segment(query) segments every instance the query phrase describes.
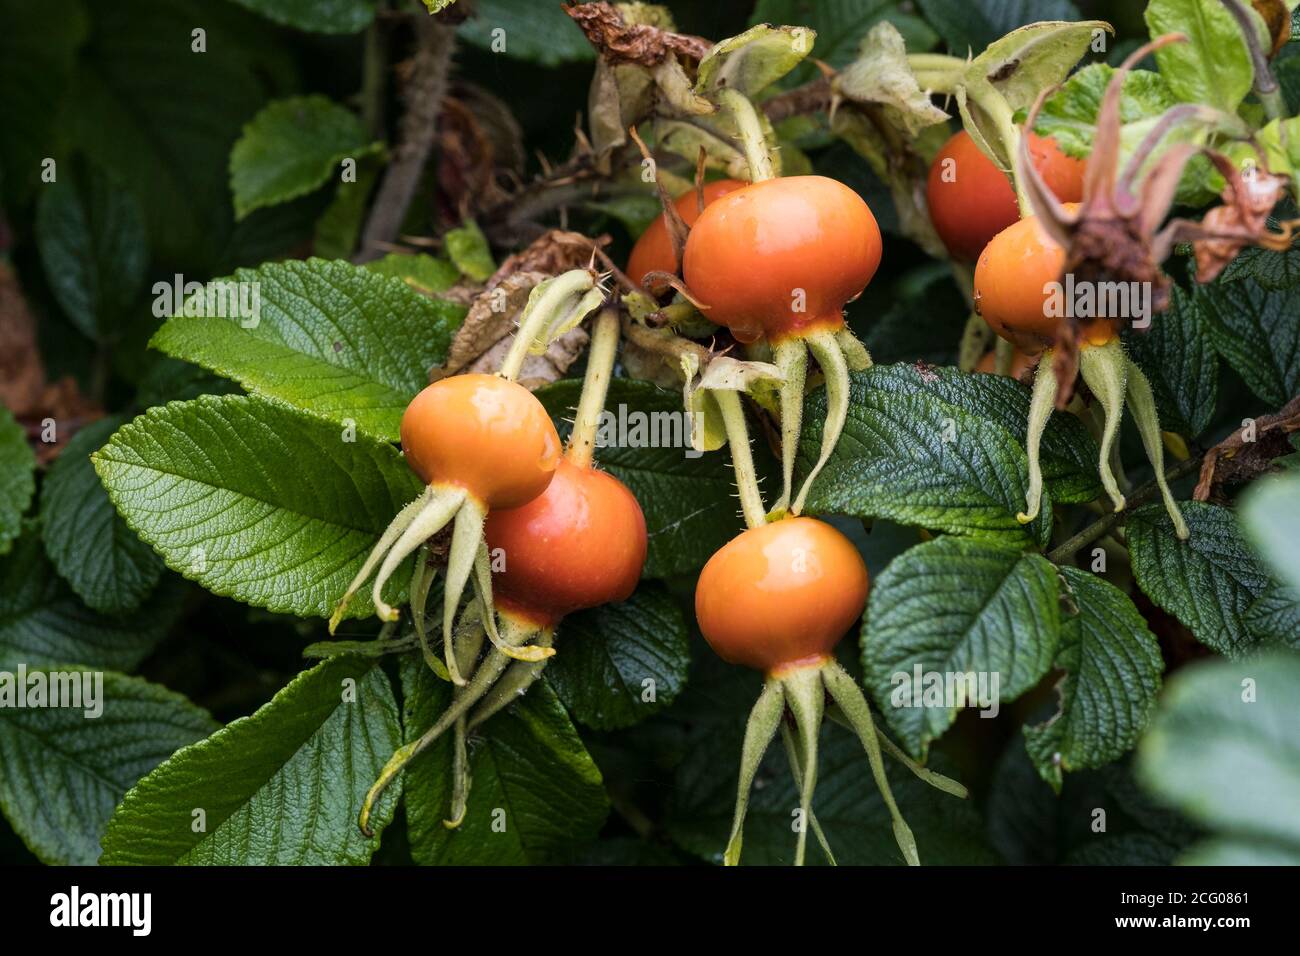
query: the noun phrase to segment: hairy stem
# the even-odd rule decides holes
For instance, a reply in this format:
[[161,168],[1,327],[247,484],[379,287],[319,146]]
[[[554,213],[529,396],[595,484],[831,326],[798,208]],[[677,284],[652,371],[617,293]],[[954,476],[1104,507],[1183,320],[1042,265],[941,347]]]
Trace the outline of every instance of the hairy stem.
[[605,308],[596,318],[589,347],[586,372],[566,455],[571,463],[582,468],[590,468],[593,458],[596,435],[601,416],[605,408],[607,394],[618,349],[620,329],[617,309]]
[[398,144],[392,152],[392,160],[386,170],[363,230],[360,249],[355,258],[359,263],[377,259],[397,236],[420,181],[437,133],[437,121],[446,92],[455,38],[455,29],[431,17],[416,17],[415,24],[417,47],[404,93],[405,111],[400,124]]
[[742,510],[747,527],[757,527],[766,523],[766,511],[759,491],[756,471],[753,461],[747,424],[738,391],[718,390],[710,393],[720,409],[728,439]]
[[[1099,519],[1048,553],[1048,560],[1060,565],[1078,551],[1109,534],[1126,516],[1124,512],[1114,512]],[[1178,463],[1165,474],[1166,483],[1176,481],[1199,470],[1203,460],[1197,456]],[[1129,498],[1129,505],[1136,506],[1145,503],[1160,494],[1160,484],[1154,480],[1137,489]]]
[[1261,46],[1255,27],[1245,4],[1240,0],[1220,0],[1236,22],[1249,52],[1253,67],[1254,77],[1253,89],[1264,108],[1269,120],[1281,119],[1289,114],[1278,83],[1271,69],[1267,54]]

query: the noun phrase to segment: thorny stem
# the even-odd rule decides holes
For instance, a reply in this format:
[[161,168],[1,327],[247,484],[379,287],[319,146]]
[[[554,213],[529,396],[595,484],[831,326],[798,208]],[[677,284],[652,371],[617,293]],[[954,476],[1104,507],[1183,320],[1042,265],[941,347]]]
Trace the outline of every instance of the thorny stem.
[[1267,55],[1260,45],[1253,21],[1241,0],[1220,0],[1235,20],[1249,51],[1254,73],[1254,90],[1270,120],[1281,119],[1287,115],[1286,103],[1275,77],[1270,68]]
[[605,405],[614,363],[617,355],[620,327],[617,309],[605,308],[595,319],[588,355],[588,362],[574,424],[566,454],[571,464],[581,468],[589,468],[592,464],[596,434]]
[[720,409],[729,443],[742,510],[747,527],[752,528],[766,524],[766,512],[758,486],[744,411],[737,392],[728,390],[717,390],[710,393]]
[[740,141],[749,167],[751,183],[756,183],[775,178],[775,173],[764,133],[756,111],[751,101],[741,91],[731,88],[723,88],[718,95],[721,102],[731,113],[736,124]]
[[593,289],[595,280],[590,272],[584,269],[574,269],[548,280],[549,284],[538,297],[526,306],[510,350],[501,366],[499,374],[510,381],[516,380],[528,353],[538,338],[549,328],[566,308],[572,305],[571,300]]
[[373,202],[355,261],[361,263],[378,258],[397,236],[420,181],[437,133],[437,121],[446,91],[455,38],[455,30],[434,17],[415,17],[417,49],[412,61],[411,78],[404,93],[405,111],[400,124],[399,141]]
[[[1105,536],[1126,517],[1126,512],[1114,512],[1104,516],[1075,535],[1047,554],[1048,559],[1059,565],[1081,549]],[[1198,470],[1201,464],[1201,457],[1195,456],[1177,464],[1165,473],[1165,482],[1174,482]],[[1157,496],[1160,492],[1159,484],[1154,480],[1138,488],[1128,499],[1130,506],[1140,505]]]

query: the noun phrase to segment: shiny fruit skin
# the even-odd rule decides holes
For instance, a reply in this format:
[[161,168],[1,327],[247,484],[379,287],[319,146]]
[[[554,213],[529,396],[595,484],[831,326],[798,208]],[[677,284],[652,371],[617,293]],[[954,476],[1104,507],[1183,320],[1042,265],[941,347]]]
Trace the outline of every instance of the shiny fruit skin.
[[[646,229],[636,242],[628,260],[626,273],[635,283],[640,284],[645,274],[651,271],[675,273],[677,268],[669,232],[662,213]],[[693,226],[700,214],[696,192],[693,188],[675,200],[674,204],[678,213],[687,226]],[[705,207],[723,195],[745,187],[746,183],[738,180],[724,179],[706,183],[703,189]]]
[[[978,147],[968,133],[963,130],[951,137],[938,153],[930,168],[927,185],[927,201],[933,225],[951,256],[962,261],[975,261],[992,238],[1020,218],[1014,191],[1008,179]],[[1055,195],[1063,202],[1079,202],[1082,198],[1084,163],[1061,152],[1054,140],[1030,133],[1030,150],[1034,165]],[[944,180],[945,169],[954,170],[956,179]]]
[[494,561],[504,558],[504,568],[493,575],[494,598],[503,611],[515,613],[539,626],[551,626],[571,611],[628,599],[638,584],[647,553],[647,532],[643,513],[637,500],[622,482],[606,472],[577,466],[562,458],[545,493],[517,508],[494,511],[488,517],[484,533]]
[[825,522],[799,516],[748,529],[717,551],[707,562],[698,580],[695,597],[696,615],[702,633],[715,652],[725,660],[771,673],[799,665],[816,665],[830,656],[837,643],[862,614],[869,588],[868,572],[862,558],[849,539]]
[[760,182],[724,195],[705,209],[692,229],[684,255],[684,279],[694,298],[710,307],[703,312],[709,320],[729,328],[738,340],[749,343],[764,335],[774,343],[790,337],[843,326],[842,307],[864,289],[879,267],[882,249],[880,231],[871,210],[854,190],[835,180],[819,176],[793,176]]
[[[1049,282],[1061,282],[1066,253],[1040,229],[1037,217],[1027,217],[1009,226],[990,241],[978,260],[975,272],[974,293],[976,310],[997,334],[1025,353],[1035,355],[1055,343],[1059,329],[1068,319],[1047,314],[1048,291],[1044,288]],[[1116,335],[1114,323],[1106,317],[1081,322],[1081,343],[1100,346]]]
[[447,377],[423,389],[405,410],[400,427],[401,442],[409,465],[427,484],[449,484],[463,488],[490,509],[517,507],[539,496],[550,483],[560,457],[561,443],[552,421],[538,400],[524,387],[495,375],[472,373]]

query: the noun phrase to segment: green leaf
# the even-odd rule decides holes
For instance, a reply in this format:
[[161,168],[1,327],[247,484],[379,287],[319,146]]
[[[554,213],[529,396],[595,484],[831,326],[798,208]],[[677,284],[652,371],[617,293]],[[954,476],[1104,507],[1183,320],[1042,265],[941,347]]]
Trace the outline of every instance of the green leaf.
[[1296,589],[1300,589],[1300,473],[1288,471],[1278,476],[1267,476],[1253,485],[1243,497],[1240,506],[1240,520],[1246,536],[1280,579]]
[[1147,375],[1156,397],[1163,427],[1193,437],[1199,436],[1209,427],[1215,411],[1218,394],[1218,354],[1214,347],[1210,323],[1205,314],[1202,297],[1175,285],[1172,291],[1170,309],[1155,318],[1149,330],[1126,333],[1125,342],[1131,356]]
[[[952,675],[975,674],[984,681],[979,691],[995,698],[993,709],[1031,689],[1047,672],[1057,655],[1061,629],[1057,572],[1045,558],[983,541],[942,538],[914,547],[891,563],[873,586],[862,634],[864,681],[887,720],[906,748],[923,760],[931,741],[938,738],[954,721],[958,707],[944,699],[937,702],[918,695],[912,686],[917,668],[921,673],[921,692],[936,676],[946,684]],[[969,706],[990,707],[982,700]]]
[[[889,367],[875,366],[851,376],[848,420],[839,444],[812,488],[806,507],[813,513],[838,513],[862,518],[883,517],[900,523],[965,535],[1000,538],[1014,544],[1045,541],[1050,525],[1051,506],[1045,499],[1040,517],[1031,525],[1020,525],[1015,515],[1024,509],[1028,463],[1024,452],[1010,432],[1000,424],[942,400],[927,391],[898,392],[898,374]],[[816,390],[806,399],[799,451],[799,471],[806,471],[819,454],[826,404],[825,390]]]
[[460,270],[450,262],[421,253],[417,254],[390,253],[379,259],[366,263],[365,268],[382,275],[400,279],[420,292],[435,294],[443,292],[455,285],[460,276]]
[[1247,628],[1254,640],[1261,644],[1278,643],[1300,651],[1300,591],[1281,585],[1274,585],[1264,591],[1246,611],[1245,620]]
[[920,87],[907,61],[904,39],[894,25],[885,21],[872,28],[862,42],[859,57],[839,73],[835,88],[852,101],[878,104],[889,125],[900,130],[910,139],[928,127],[947,122],[947,114],[933,103],[928,92]]
[[[244,123],[264,105],[271,87],[295,82],[292,58],[275,27],[231,4],[214,4],[200,0],[119,0],[88,5],[93,35],[84,48],[59,123],[78,148],[114,173],[141,203],[156,257],[198,274],[215,275],[224,271],[235,227],[227,185],[229,152]],[[192,31],[201,26],[205,33],[206,53],[193,52]]]
[[89,458],[124,421],[119,416],[98,421],[78,431],[51,467],[42,488],[41,503],[42,532],[47,553],[56,568],[88,606],[106,614],[119,614],[136,609],[149,595],[160,578],[164,566],[153,550],[141,541],[117,514]]
[[806,26],[787,26],[775,27],[761,22],[738,35],[718,42],[701,59],[698,67],[695,89],[699,94],[714,93],[724,88],[735,89],[747,96],[753,96],[790,72],[811,52],[816,38],[815,31]]
[[[725,452],[700,455],[690,450],[690,425],[683,416],[681,395],[642,382],[616,377],[611,383],[606,408],[607,432],[615,444],[606,444],[598,432],[597,464],[628,486],[643,509],[647,525],[648,551],[643,577],[660,578],[698,570],[715,551],[743,529],[738,513],[729,459]],[[538,390],[536,394],[552,418],[563,439],[568,435],[581,390],[580,380],[565,380]]]
[[470,44],[496,53],[550,67],[570,62],[594,59],[594,52],[580,29],[564,11],[560,4],[540,3],[535,0],[479,0],[475,5],[475,15],[458,28],[459,37]]
[[1034,22],[1011,30],[977,54],[967,70],[968,85],[973,87],[978,83],[989,83],[1014,111],[1030,107],[1043,89],[1062,83],[1083,56],[1087,54],[1098,32],[1106,32],[1109,25],[1097,20],[1075,22],[1071,20]]
[[1228,838],[1261,842],[1274,849],[1268,856],[1300,857],[1300,818],[1294,811],[1300,803],[1300,720],[1294,703],[1300,695],[1300,661],[1294,655],[1275,653],[1238,661],[1219,661],[1191,666],[1171,679],[1150,729],[1138,748],[1138,778],[1152,791],[1196,821]]
[[27,691],[29,701],[36,674],[52,695],[56,686],[80,706],[44,706],[18,710],[12,703],[0,707],[0,808],[28,847],[46,864],[93,866],[100,856],[100,838],[110,817],[128,789],[176,751],[212,733],[220,726],[205,712],[181,696],[142,679],[112,672],[97,673],[83,667],[26,673],[26,686],[8,685],[0,677],[0,696]]
[[637,723],[671,704],[685,684],[690,661],[689,631],[681,608],[661,585],[643,584],[627,601],[578,612],[565,618],[558,631],[559,652],[548,664],[544,675],[572,716],[582,724],[600,730],[618,729]]
[[1221,275],[1221,282],[1231,282],[1244,278],[1251,278],[1263,289],[1271,291],[1292,289],[1300,286],[1300,248],[1294,246],[1280,252],[1258,247],[1249,247],[1243,250],[1230,262]]
[[238,4],[277,23],[309,32],[328,34],[350,34],[358,32],[368,26],[374,18],[374,0],[233,0]]
[[256,209],[281,203],[314,191],[339,172],[340,164],[347,159],[357,160],[382,150],[382,143],[370,142],[362,122],[353,112],[323,96],[315,95],[274,101],[263,108],[244,128],[230,155],[230,183],[237,220],[241,220]]
[[969,52],[976,53],[1013,29],[1033,21],[1061,20],[1080,20],[1080,14],[1075,4],[1067,0],[917,0],[917,5],[927,20],[947,42],[952,54],[964,57]]
[[75,173],[69,163],[58,180],[42,190],[36,211],[36,242],[52,292],[66,316],[83,334],[100,341],[114,339],[127,309],[136,304],[149,260],[149,247],[141,208],[135,198],[98,166],[85,166]]
[[1192,631],[1199,642],[1229,657],[1242,654],[1254,643],[1243,619],[1251,603],[1270,585],[1270,579],[1240,535],[1233,513],[1225,508],[1189,500],[1179,504],[1191,534],[1187,541],[1179,542],[1163,505],[1150,505],[1131,512],[1126,524],[1128,544],[1137,585],[1159,606],[1176,617]]
[[448,231],[444,236],[444,245],[448,256],[461,273],[477,282],[484,282],[497,270],[486,238],[475,222],[468,220],[460,227]]
[[40,665],[75,661],[83,665],[129,670],[143,660],[165,636],[181,610],[182,589],[162,583],[140,607],[130,614],[114,616],[99,614],[87,607],[57,574],[46,556],[38,529],[34,525],[17,543],[11,554],[0,560],[0,668],[12,668],[21,663]]
[[6,3],[0,6],[0,112],[4,117],[5,135],[0,138],[0,187],[3,191],[3,203],[11,218],[41,183],[42,161],[56,156],[58,105],[70,83],[78,48],[85,41],[89,26],[81,0],[50,0],[44,3]]
[[[400,791],[400,783],[387,789],[370,820],[376,836],[364,838],[357,822],[363,798],[401,739],[397,708],[388,679],[372,659],[339,656],[300,674],[253,715],[237,720],[198,743],[181,750],[132,788],[110,820],[103,841],[103,864],[172,865],[360,865],[367,863],[394,811]],[[202,809],[204,829],[195,827],[195,813]]]
[[[894,839],[890,817],[877,788],[861,743],[845,729],[828,722],[821,736],[813,810],[840,865],[902,865],[902,858]],[[697,735],[677,770],[668,808],[667,832],[678,845],[709,862],[720,863],[733,817],[743,726],[734,712],[731,719]],[[983,836],[977,812],[971,804],[927,786],[889,757],[884,757],[886,770],[898,806],[913,831],[923,865],[987,865],[997,861]],[[744,865],[790,865],[793,861],[796,839],[791,820],[800,803],[782,744],[775,740],[761,767],[746,816],[742,861]],[[813,864],[825,863],[819,843],[809,838],[807,862]]]
[[[1045,102],[1034,129],[1040,135],[1052,137],[1066,154],[1078,158],[1085,158],[1091,153],[1097,119],[1105,92],[1116,70],[1108,64],[1094,62],[1077,71]],[[1121,151],[1127,156],[1156,124],[1157,118],[1178,102],[1162,75],[1148,70],[1134,69],[1125,77],[1120,103],[1121,133]]]
[[883,21],[889,21],[902,33],[910,52],[917,52],[931,48],[937,40],[935,33],[917,17],[900,11],[897,0],[835,0],[831,2],[809,3],[804,0],[759,0],[751,17],[751,24],[797,24],[811,28],[816,34],[815,56],[837,68],[845,67],[857,56],[861,42],[871,29]]
[[[952,367],[922,368],[911,362],[881,368],[872,381],[872,386],[901,395],[924,394],[1001,426],[1023,444],[1029,411],[1030,389],[1007,376],[964,374]],[[1095,441],[1078,418],[1072,415],[1054,414],[1042,436],[1041,463],[1045,483],[1054,501],[1062,503],[1084,503],[1094,500],[1102,491],[1097,472],[1098,449]]]
[[[465,820],[454,831],[442,825],[450,807],[452,735],[442,736],[405,771],[407,817],[413,858],[421,865],[511,865],[544,863],[568,857],[596,838],[609,808],[600,773],[549,686],[539,681],[525,697],[488,720],[470,742],[470,774],[472,783]],[[451,702],[450,685],[436,677],[416,654],[403,658],[404,724],[408,741],[417,738]]]
[[1232,16],[1218,0],[1151,0],[1143,14],[1152,38],[1175,32],[1185,34],[1191,42],[1170,44],[1155,52],[1156,61],[1171,90],[1181,101],[1215,106],[1226,113],[1234,114],[1253,84],[1253,71],[1246,42]]
[[1101,578],[1072,566],[1060,569],[1079,613],[1064,617],[1054,668],[1065,673],[1057,687],[1060,708],[1046,723],[1024,727],[1027,748],[1041,776],[1059,792],[1064,772],[1099,767],[1116,760],[1135,745],[1154,708],[1163,664],[1158,642],[1129,596]]
[[1300,289],[1281,291],[1266,290],[1254,281],[1247,279],[1234,282],[1222,282],[1197,289],[1196,297],[1204,309],[1214,347],[1260,399],[1274,406],[1280,406],[1300,391],[1300,324],[1293,320],[1300,307]]
[[[412,398],[428,384],[428,369],[444,361],[451,336],[466,312],[461,306],[423,296],[403,282],[345,262],[313,259],[266,264],[255,270],[238,270],[232,278],[207,284],[204,299],[193,297],[157,331],[150,345],[174,357],[188,360],[239,382],[249,392],[265,395],[345,425],[352,419],[359,432],[389,441],[398,441],[401,416]],[[232,307],[237,295],[242,306]]]
[[0,404],[0,556],[8,553],[22,529],[22,519],[35,491],[35,456],[27,442],[25,429],[16,421],[8,409]]
[[[243,396],[206,397],[156,408],[123,427],[93,458],[102,483],[129,526],[160,553],[168,566],[217,593],[280,613],[326,618],[393,515],[422,490],[394,447],[358,435],[350,442],[338,427],[286,407]],[[368,601],[353,602],[354,614],[368,614]]]

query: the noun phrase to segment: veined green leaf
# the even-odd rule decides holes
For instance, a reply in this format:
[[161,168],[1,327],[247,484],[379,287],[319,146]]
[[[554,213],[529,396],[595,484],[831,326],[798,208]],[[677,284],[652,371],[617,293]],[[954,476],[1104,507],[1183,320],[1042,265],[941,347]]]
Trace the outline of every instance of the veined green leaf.
[[22,519],[35,491],[35,456],[27,442],[25,430],[14,418],[7,408],[0,405],[0,555],[6,554],[22,530]]
[[89,458],[124,421],[119,416],[94,422],[74,435],[49,471],[42,488],[41,501],[42,532],[48,556],[62,576],[89,607],[106,614],[119,614],[137,609],[157,584],[164,566],[152,549],[136,536],[116,512]]
[[[1024,451],[1006,427],[958,405],[949,404],[928,391],[899,392],[899,376],[888,367],[875,366],[851,376],[848,421],[834,453],[813,486],[807,504],[809,512],[885,518],[901,523],[966,535],[1000,538],[1014,545],[1044,541],[1050,526],[1050,506],[1045,499],[1040,516],[1030,525],[1019,524],[1016,514],[1024,509],[1028,466]],[[799,451],[799,471],[806,471],[819,454],[826,403],[825,390],[816,390],[806,399]]]
[[1138,585],[1155,603],[1184,623],[1201,643],[1225,655],[1236,656],[1247,652],[1254,643],[1243,618],[1249,607],[1272,582],[1242,538],[1232,511],[1202,502],[1190,501],[1179,504],[1191,534],[1187,541],[1178,541],[1163,505],[1157,504],[1136,509],[1128,518],[1126,528],[1133,569]]
[[135,303],[148,267],[149,249],[142,209],[134,197],[98,166],[65,164],[63,175],[42,190],[37,206],[36,239],[48,282],[62,310],[76,328],[94,340],[110,340],[120,335],[123,316]]
[[190,361],[237,381],[250,392],[269,396],[345,425],[351,420],[359,432],[396,442],[402,414],[411,400],[428,382],[428,369],[444,361],[451,336],[466,312],[461,306],[423,296],[402,281],[345,262],[311,259],[267,264],[253,270],[237,270],[233,278],[209,282],[202,301],[194,297],[155,334],[151,344],[169,355]]
[[360,120],[353,112],[323,96],[315,95],[274,101],[263,108],[244,128],[230,155],[230,183],[237,221],[258,208],[278,204],[314,191],[340,172],[340,163],[349,159],[358,162],[361,158],[382,151],[382,144],[370,141]]
[[[1143,14],[1152,38],[1169,33],[1183,33],[1190,42],[1168,44],[1154,54],[1161,73],[1176,96],[1184,102],[1200,102],[1215,106],[1226,113],[1233,114],[1251,89],[1254,74],[1246,42],[1232,16],[1219,0],[1151,0]],[[1264,49],[1268,49],[1272,41],[1264,39]]]
[[686,682],[690,659],[689,632],[680,607],[660,584],[643,583],[627,601],[578,612],[565,618],[556,633],[559,652],[548,664],[544,675],[572,716],[583,725],[607,731],[634,724],[670,705]]
[[133,787],[110,819],[103,840],[103,864],[186,865],[365,865],[378,845],[381,831],[390,821],[401,789],[396,782],[381,798],[371,819],[376,836],[364,838],[357,823],[363,798],[401,738],[397,708],[388,679],[374,660],[342,655],[300,674],[253,715],[235,721],[205,739],[181,750]]
[[1163,664],[1157,640],[1128,596],[1101,578],[1076,568],[1066,567],[1061,570],[1077,613],[1063,618],[1060,643],[1054,666],[1065,673],[1057,688],[1060,709],[1045,724],[1024,727],[1027,748],[1040,774],[1059,792],[1064,772],[1098,767],[1117,759],[1135,745],[1154,708]]
[[947,691],[958,688],[958,681],[980,699],[966,701],[965,707],[993,711],[1035,686],[1056,659],[1061,633],[1057,573],[1045,558],[985,541],[942,538],[916,546],[892,562],[873,586],[862,634],[864,681],[885,718],[907,749],[923,760],[930,744],[951,725],[962,702]]
[[1300,305],[1300,289],[1267,290],[1250,278],[1199,288],[1196,293],[1197,300],[1205,310],[1211,339],[1215,348],[1242,378],[1254,393],[1270,405],[1281,406],[1300,391],[1300,324],[1294,320]]
[[1131,356],[1148,376],[1156,397],[1163,427],[1193,437],[1199,436],[1209,425],[1217,403],[1219,362],[1202,294],[1175,286],[1171,291],[1171,302],[1168,310],[1153,319],[1151,327],[1144,331],[1131,331],[1125,335],[1125,342]]
[[[541,680],[520,701],[486,721],[470,743],[470,774],[472,783],[465,820],[456,830],[444,827],[451,801],[452,735],[443,735],[406,769],[406,809],[413,858],[422,865],[505,865],[536,864],[570,857],[595,838],[609,809],[600,773],[549,686]],[[405,733],[408,741],[419,737],[451,702],[450,685],[436,677],[417,655],[407,655],[402,664]]]
[[[46,696],[47,706],[18,709],[11,700],[0,707],[0,808],[34,854],[48,864],[92,865],[100,857],[100,839],[109,818],[128,789],[177,750],[205,737],[219,726],[209,715],[181,696],[142,679],[112,672],[96,673],[85,667],[61,667],[27,671],[25,687],[11,686],[8,692],[31,695],[34,680],[43,682],[50,693],[71,694],[61,706],[52,706],[53,696]],[[0,677],[0,700],[7,691]]]
[[45,552],[38,527],[33,524],[6,557],[0,559],[0,668],[12,668],[23,662],[32,666],[75,661],[82,665],[127,670],[139,664],[164,637],[180,613],[183,589],[179,581],[163,582],[131,613],[120,615],[100,614],[87,607],[56,573]]
[[[245,396],[206,396],[155,408],[125,426],[92,458],[110,497],[129,526],[160,553],[168,566],[217,593],[281,613],[327,617],[392,516],[422,490],[394,447],[360,436],[284,406]],[[366,615],[369,602],[358,600],[351,613]]]
[[330,34],[349,34],[358,32],[370,24],[374,17],[375,0],[233,0],[241,5],[275,22],[308,32]]

